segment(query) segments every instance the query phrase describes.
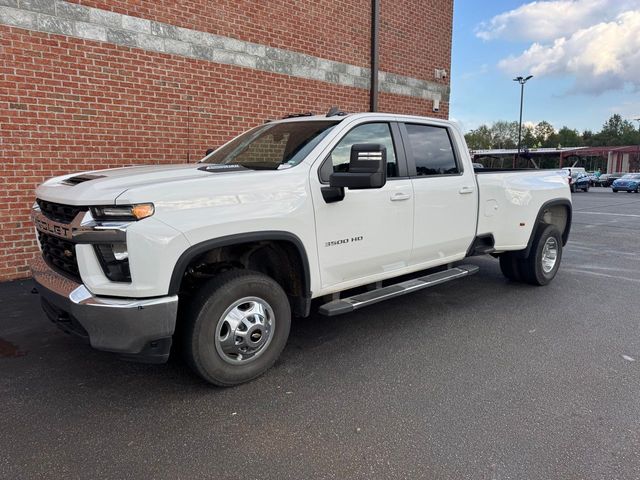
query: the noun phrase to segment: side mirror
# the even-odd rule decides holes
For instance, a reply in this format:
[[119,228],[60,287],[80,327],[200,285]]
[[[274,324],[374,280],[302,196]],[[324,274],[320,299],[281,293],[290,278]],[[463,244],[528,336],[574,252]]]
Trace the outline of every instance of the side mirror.
[[347,172],[336,172],[331,174],[329,178],[329,183],[330,187],[357,189],[382,188],[386,182],[387,159],[386,161],[386,148],[380,144],[354,144],[351,149],[349,167]]
[[210,148],[206,150],[205,156],[207,156],[211,153],[215,151],[215,149],[214,148]]

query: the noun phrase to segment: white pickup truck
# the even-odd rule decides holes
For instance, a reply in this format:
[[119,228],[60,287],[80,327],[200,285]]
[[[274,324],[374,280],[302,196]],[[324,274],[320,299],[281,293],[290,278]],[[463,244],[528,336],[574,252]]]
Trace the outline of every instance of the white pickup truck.
[[45,312],[59,326],[88,340],[93,347],[135,360],[160,363],[167,360],[173,339],[179,340],[189,363],[206,381],[226,387],[256,378],[273,364],[286,344],[292,316],[309,316],[313,298],[322,315],[343,314],[387,299],[476,273],[477,266],[456,264],[471,255],[488,254],[498,257],[503,274],[511,280],[544,286],[555,277],[569,233],[572,213],[571,198],[566,179],[556,171],[474,171],[464,138],[456,125],[439,119],[378,113],[344,114],[333,109],[327,116],[296,116],[260,125],[225,144],[195,164],[141,166],[72,174],[50,179],[37,188],[32,214],[42,254],[31,266]]

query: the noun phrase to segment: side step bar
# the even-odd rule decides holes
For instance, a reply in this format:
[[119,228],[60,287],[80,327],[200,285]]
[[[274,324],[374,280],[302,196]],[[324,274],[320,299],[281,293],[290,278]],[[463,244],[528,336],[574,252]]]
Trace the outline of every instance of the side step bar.
[[323,305],[319,309],[319,313],[326,316],[334,316],[347,313],[392,298],[412,292],[444,283],[459,278],[471,275],[477,273],[480,267],[473,265],[460,265],[450,269],[431,274],[425,276],[380,288],[375,290],[350,297],[331,301]]

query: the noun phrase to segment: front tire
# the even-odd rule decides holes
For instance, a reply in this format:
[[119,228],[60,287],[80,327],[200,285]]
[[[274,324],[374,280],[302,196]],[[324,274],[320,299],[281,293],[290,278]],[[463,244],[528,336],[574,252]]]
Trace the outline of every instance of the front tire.
[[554,225],[546,225],[538,234],[534,240],[528,257],[520,260],[519,268],[523,281],[532,285],[543,286],[551,282],[555,276],[559,268],[562,256],[562,239],[560,231]]
[[204,285],[192,299],[186,308],[184,321],[187,322],[184,339],[186,359],[194,371],[207,381],[218,386],[231,386],[246,382],[259,376],[273,365],[286,345],[291,323],[291,311],[287,296],[279,284],[269,277],[257,272],[241,270],[232,270],[220,274]]
[[612,189],[613,193],[617,193],[619,191],[616,189]]

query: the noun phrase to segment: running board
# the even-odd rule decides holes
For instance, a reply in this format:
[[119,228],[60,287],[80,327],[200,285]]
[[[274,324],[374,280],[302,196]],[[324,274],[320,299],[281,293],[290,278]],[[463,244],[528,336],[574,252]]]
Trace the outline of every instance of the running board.
[[460,265],[450,269],[431,274],[425,276],[380,288],[375,290],[345,298],[331,301],[323,305],[319,308],[319,313],[326,316],[334,316],[347,313],[392,298],[426,288],[432,287],[446,282],[477,273],[480,267],[473,265]]

